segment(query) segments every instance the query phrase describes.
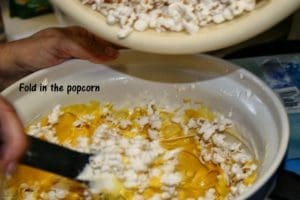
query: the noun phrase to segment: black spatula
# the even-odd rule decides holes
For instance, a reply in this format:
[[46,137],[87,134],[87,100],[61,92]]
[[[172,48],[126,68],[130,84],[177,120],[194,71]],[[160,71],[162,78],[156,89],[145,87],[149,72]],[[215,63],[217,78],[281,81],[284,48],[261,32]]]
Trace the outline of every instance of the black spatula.
[[77,179],[77,177],[83,170],[86,164],[88,164],[91,154],[82,153],[75,151],[35,138],[31,136],[28,136],[29,142],[29,147],[26,152],[21,162],[23,164],[40,169],[54,173],[65,177],[73,179]]

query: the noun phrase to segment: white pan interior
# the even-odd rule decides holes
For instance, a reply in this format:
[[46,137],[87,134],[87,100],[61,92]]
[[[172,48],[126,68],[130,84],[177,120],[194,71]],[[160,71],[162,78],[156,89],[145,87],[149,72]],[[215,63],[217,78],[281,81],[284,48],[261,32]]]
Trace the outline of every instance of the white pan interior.
[[[78,60],[73,60],[52,68],[46,69],[35,73],[19,81],[4,91],[3,95],[15,106],[23,121],[26,124],[49,112],[57,104],[64,105],[89,102],[91,100],[108,101],[118,105],[135,105],[144,101],[153,99],[157,102],[170,105],[179,104],[186,98],[202,102],[209,107],[226,115],[232,113],[231,118],[237,126],[237,130],[251,147],[260,161],[258,181],[239,199],[245,199],[255,192],[268,180],[278,167],[286,151],[289,135],[289,129],[287,117],[284,108],[275,94],[263,83],[253,75],[247,71],[222,60],[203,55],[197,56],[165,56],[128,51],[124,51],[116,62],[109,63],[110,67]],[[19,92],[19,83],[41,83],[46,77],[49,81],[48,86],[53,83],[64,85],[86,85],[100,85],[101,91],[94,93],[69,94],[65,92]]]

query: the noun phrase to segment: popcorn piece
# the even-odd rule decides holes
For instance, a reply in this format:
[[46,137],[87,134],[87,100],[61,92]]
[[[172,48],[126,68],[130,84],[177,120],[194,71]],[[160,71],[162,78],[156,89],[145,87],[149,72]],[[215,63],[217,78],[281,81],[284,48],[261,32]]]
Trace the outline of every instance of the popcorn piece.
[[145,125],[149,123],[149,118],[145,116],[143,117],[141,117],[138,121],[137,119],[137,123],[138,123],[140,127],[144,127]]
[[58,122],[60,115],[64,114],[59,110],[61,109],[61,105],[56,105],[53,109],[51,113],[48,116],[48,123],[51,125],[55,125],[57,122],[58,124]]
[[161,200],[160,195],[158,194],[156,194],[152,196],[149,200]]
[[130,26],[126,26],[124,27],[118,32],[117,37],[120,39],[124,39],[125,38],[133,31],[131,27]]
[[220,0],[208,1],[200,0],[202,1],[191,0],[187,1],[177,0],[165,0],[161,1],[151,0],[131,1],[123,0],[112,0],[108,1],[98,0],[81,0],[83,4],[90,5],[92,9],[99,12],[106,17],[106,20],[109,25],[118,24],[122,28],[117,34],[118,38],[123,39],[127,37],[133,30],[140,31],[144,31],[149,28],[154,29],[158,32],[169,31],[173,31],[177,32],[181,31],[185,31],[190,34],[193,34],[199,31],[200,27],[205,26],[210,23],[215,23],[217,24],[222,23],[227,20],[232,20],[237,16],[241,15],[242,13],[252,11],[256,5],[256,0]]
[[121,129],[125,129],[129,126],[131,125],[131,121],[129,120],[121,120],[119,124]]
[[220,147],[224,147],[226,143],[225,142],[224,140],[226,136],[222,134],[214,134],[212,138],[213,143],[217,146]]
[[167,185],[170,186],[178,185],[180,183],[181,179],[181,174],[177,172],[176,173],[172,173],[164,174],[162,175],[161,180],[162,183]]
[[189,128],[197,128],[198,126],[197,121],[196,120],[192,118],[192,119],[189,120],[187,126]]
[[181,152],[182,149],[180,148],[179,148],[172,150],[168,151],[164,154],[163,159],[167,161],[167,160],[176,159],[177,155]]
[[47,78],[46,78],[42,81],[41,85],[43,86],[47,86],[49,82]]
[[133,200],[144,200],[144,199],[143,195],[136,194],[133,198]]
[[45,126],[41,126],[41,123],[38,123],[38,124],[30,126],[28,131],[27,134],[33,136],[38,137],[36,138],[41,138],[43,137],[50,142],[55,143],[59,142],[56,136],[56,132],[54,128],[50,125]]
[[208,200],[215,200],[215,194],[216,190],[214,188],[210,188],[206,193],[205,195],[205,199]]
[[56,186],[55,184],[47,194],[49,200],[56,200],[65,199],[68,194],[69,193],[68,188],[64,188],[58,184],[56,184]]
[[87,137],[80,137],[78,138],[77,139],[77,144],[78,142],[77,146],[77,150],[79,150],[81,152],[89,153],[89,138]]
[[[154,193],[151,199],[178,199],[178,186],[182,181],[184,174],[178,171],[177,166],[179,161],[178,156],[184,148],[165,149],[161,146],[160,136],[162,127],[165,119],[161,111],[173,113],[171,121],[181,126],[183,135],[178,138],[186,141],[195,139],[199,148],[194,151],[202,164],[213,164],[219,167],[223,170],[218,177],[220,179],[224,178],[230,187],[230,192],[227,198],[230,199],[236,197],[248,188],[242,183],[246,178],[250,176],[257,170],[257,166],[253,160],[252,156],[244,149],[240,142],[233,142],[226,139],[226,129],[232,126],[232,122],[228,119],[221,115],[217,115],[212,122],[202,118],[186,118],[185,113],[189,106],[183,106],[178,109],[173,110],[160,108],[155,107],[154,102],[151,102],[144,107],[143,113],[133,124],[130,120],[124,119],[121,120],[114,118],[113,110],[106,107],[102,110],[103,114],[101,118],[105,121],[96,128],[92,137],[81,137],[77,138],[77,144],[76,148],[72,147],[70,141],[63,144],[80,151],[94,154],[89,163],[78,178],[84,180],[88,180],[100,178],[104,175],[112,177],[121,182],[126,189],[135,189],[135,194],[133,199],[142,200],[144,199],[143,193],[148,186],[152,178],[159,179],[161,186],[159,193]],[[53,142],[57,142],[56,132],[52,124],[43,127],[39,123],[29,127],[29,134],[39,137],[43,137],[48,140]],[[42,194],[44,199],[63,199],[67,195],[68,191],[58,187],[56,187]],[[173,15],[183,16],[190,20],[195,20],[190,12],[189,7],[183,6],[179,6]],[[92,115],[82,115],[73,124],[76,128],[88,123],[96,117]],[[211,188],[206,191],[204,196],[197,199],[214,200],[217,196],[215,188]],[[58,123],[60,110],[59,106],[54,108],[50,118],[54,120],[52,122]],[[99,184],[94,184],[90,189],[91,193],[99,193]],[[121,9],[117,11],[127,16],[128,9]],[[149,4],[145,3],[139,9],[146,9]],[[86,194],[86,199],[91,199],[91,195]],[[167,2],[177,2],[181,0],[170,0]],[[198,3],[194,0],[186,1],[192,3]],[[207,4],[207,9],[215,5]],[[28,193],[28,198],[31,198],[32,194]],[[131,136],[126,136],[128,131]],[[139,134],[142,128],[143,134]],[[189,134],[198,134],[194,136]],[[130,112],[134,113],[134,109]],[[148,133],[145,137],[144,133]]]
[[202,136],[205,141],[209,140],[211,136],[215,133],[216,129],[217,128],[213,125],[207,122],[205,122],[199,130],[198,128],[198,132],[199,134],[203,134]]
[[243,164],[244,164],[249,161],[251,160],[251,158],[248,154],[244,152],[239,152],[241,153],[236,153],[232,155],[232,159],[236,162]]
[[79,119],[77,119],[77,120],[73,122],[73,126],[76,127],[80,127],[86,124],[90,124],[88,123],[96,118],[95,117],[94,115],[87,114],[89,115],[84,115],[79,117]]
[[158,139],[159,138],[158,133],[156,130],[149,129],[148,132],[149,138],[152,140]]

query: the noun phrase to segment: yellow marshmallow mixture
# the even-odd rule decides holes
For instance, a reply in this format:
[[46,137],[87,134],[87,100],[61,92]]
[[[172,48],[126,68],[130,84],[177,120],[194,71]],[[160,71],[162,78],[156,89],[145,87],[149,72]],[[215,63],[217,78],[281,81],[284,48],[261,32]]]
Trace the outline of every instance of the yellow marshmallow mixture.
[[257,162],[246,147],[238,140],[230,140],[234,129],[231,121],[223,116],[213,112],[201,104],[185,101],[180,107],[172,108],[157,105],[153,102],[144,105],[131,108],[117,108],[110,103],[102,104],[95,101],[85,104],[70,105],[63,107],[57,105],[49,115],[28,126],[26,133],[63,146],[94,155],[79,178],[91,181],[88,188],[81,184],[50,173],[41,171],[22,165],[18,166],[16,174],[10,179],[6,181],[6,190],[4,195],[6,199],[22,199],[26,200],[33,199],[49,200],[56,199],[76,200],[85,199],[126,199],[141,200],[145,199],[156,200],[164,199],[181,200],[214,200],[233,199],[242,193],[255,181],[257,173]]

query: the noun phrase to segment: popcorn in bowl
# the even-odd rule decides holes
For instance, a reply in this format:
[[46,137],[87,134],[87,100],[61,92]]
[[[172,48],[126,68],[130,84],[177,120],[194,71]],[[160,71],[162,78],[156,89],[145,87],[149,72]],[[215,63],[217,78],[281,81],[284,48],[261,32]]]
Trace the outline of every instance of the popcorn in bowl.
[[120,39],[125,38],[133,31],[137,31],[141,32],[149,29],[153,29],[159,32],[169,31],[174,32],[179,32],[184,31],[190,34],[196,33],[203,27],[211,23],[219,24],[233,19],[238,16],[246,12],[252,11],[256,6],[256,0],[80,0],[83,4],[90,5],[92,9],[100,13],[106,17],[106,21],[110,25],[118,24],[122,29],[116,34]]
[[29,126],[26,130],[28,134],[80,151],[94,154],[89,163],[78,178],[90,181],[89,188],[84,188],[72,182],[45,172],[40,172],[23,166],[19,166],[19,172],[8,183],[7,196],[10,194],[18,199],[66,199],[70,200],[85,199],[127,199],[140,200],[149,199],[208,200],[234,199],[247,190],[256,180],[258,166],[255,157],[247,147],[238,139],[233,137],[233,122],[220,114],[213,112],[201,104],[187,101],[179,107],[174,108],[159,106],[153,102],[130,108],[117,108],[110,103],[102,104],[91,102],[87,104],[70,105],[64,107],[56,105],[50,114]]

